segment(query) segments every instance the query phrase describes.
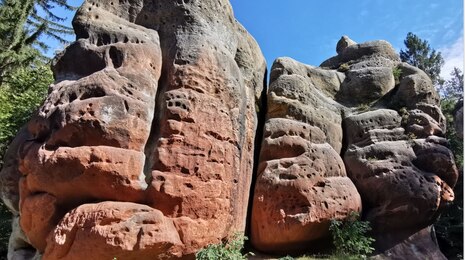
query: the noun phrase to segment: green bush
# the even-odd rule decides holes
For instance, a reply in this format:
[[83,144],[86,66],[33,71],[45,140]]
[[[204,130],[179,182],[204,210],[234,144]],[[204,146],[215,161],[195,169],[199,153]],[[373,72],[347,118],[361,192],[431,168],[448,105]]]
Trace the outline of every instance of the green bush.
[[402,70],[400,68],[396,67],[392,69],[392,71],[396,84],[399,84],[401,75],[402,75]]
[[[455,199],[440,216],[438,220],[434,225],[437,237],[441,250],[448,259],[463,259],[463,239],[464,235],[463,228],[463,171],[460,170],[458,181],[454,189]],[[458,168],[463,170],[463,140],[456,131],[454,127],[454,117],[457,101],[452,98],[443,99],[441,103],[441,108],[447,120],[447,128],[446,137],[449,143],[449,147],[454,155],[456,164]]]
[[330,229],[337,256],[347,256],[346,259],[361,259],[372,253],[375,249],[371,246],[374,241],[375,240],[367,235],[371,228],[368,221],[359,221],[359,214],[353,211],[345,221],[331,220]]
[[200,251],[196,255],[196,260],[216,260],[220,259],[237,260],[241,260],[246,259],[246,255],[243,255],[241,251],[244,245],[244,241],[248,239],[240,234],[235,234],[229,242],[220,244],[216,244],[210,245]]

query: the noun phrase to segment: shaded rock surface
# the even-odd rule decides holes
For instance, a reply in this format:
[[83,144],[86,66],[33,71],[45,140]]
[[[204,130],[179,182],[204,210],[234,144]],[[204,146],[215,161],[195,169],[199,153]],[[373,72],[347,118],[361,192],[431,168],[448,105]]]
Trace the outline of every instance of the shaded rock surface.
[[149,259],[193,258],[193,254],[206,245],[219,242],[238,232],[244,233],[253,164],[254,140],[258,121],[256,108],[260,107],[266,64],[257,43],[235,19],[228,1],[89,1],[83,3],[72,22],[78,39],[58,55],[53,64],[53,72],[56,79],[44,104],[11,146],[6,165],[1,171],[2,197],[19,218],[19,223],[25,236],[16,233],[11,251],[27,260],[35,254],[34,250],[22,252],[23,247],[35,248],[46,259]]
[[427,227],[423,229],[410,236],[402,243],[398,244],[382,253],[369,258],[375,260],[382,260],[387,259],[392,260],[415,259],[432,259],[443,260],[447,259],[438,249],[438,244],[432,227]]

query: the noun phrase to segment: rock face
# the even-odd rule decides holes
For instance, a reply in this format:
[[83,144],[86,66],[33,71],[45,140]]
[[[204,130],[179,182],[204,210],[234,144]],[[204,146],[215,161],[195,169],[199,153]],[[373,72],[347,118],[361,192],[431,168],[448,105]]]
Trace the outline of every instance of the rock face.
[[451,151],[447,147],[447,141],[443,138],[445,131],[445,119],[439,108],[439,97],[430,80],[423,71],[401,62],[394,49],[385,40],[358,44],[344,36],[337,45],[338,55],[322,63],[320,68],[308,66],[287,58],[278,58],[273,65],[268,98],[267,118],[261,150],[253,203],[251,230],[252,245],[263,251],[284,253],[294,250],[307,250],[314,244],[320,245],[328,235],[328,224],[331,219],[343,219],[351,211],[360,211],[362,197],[363,203],[363,215],[373,226],[377,251],[382,252],[418,256],[411,244],[430,249],[423,257],[442,255],[430,236],[421,230],[432,224],[446,204],[455,199],[452,189],[456,184],[458,173]]
[[[407,64],[397,62],[397,66],[386,67],[394,71],[399,71],[398,84],[385,94],[369,102],[365,111],[347,114],[344,120],[346,147],[343,158],[350,177],[354,182],[364,201],[364,214],[373,226],[378,250],[383,251],[397,245],[420,230],[432,224],[446,204],[455,199],[452,189],[456,184],[458,173],[451,151],[447,147],[447,141],[443,138],[445,131],[445,119],[439,108],[439,97],[430,80],[424,72]],[[378,70],[378,63],[370,60],[378,55],[372,55],[355,61],[350,67],[360,67],[359,63],[374,65],[365,67],[373,71]],[[392,60],[390,64],[395,64],[396,60]],[[412,248],[405,246],[404,250]]]
[[[445,138],[445,119],[439,107],[439,98],[429,78],[421,70],[401,62],[392,46],[383,40],[358,44],[345,36],[337,44],[336,55],[315,68],[288,58],[279,58],[273,64],[268,92],[264,92],[266,64],[257,43],[235,19],[228,0],[94,1],[86,0],[72,21],[78,39],[54,60],[53,71],[56,79],[43,105],[10,145],[0,177],[1,198],[14,214],[13,233],[10,240],[9,259],[190,259],[204,246],[227,240],[237,233],[244,233],[249,225],[252,245],[261,252],[285,254],[324,247],[329,244],[329,224],[332,219],[343,220],[353,212],[359,212],[372,223],[380,258],[400,255],[423,258],[442,258],[429,228],[445,206],[454,199],[453,188],[457,180],[457,169]],[[255,186],[250,188],[255,168]],[[248,205],[251,188],[253,205]]]
[[344,219],[353,211],[359,212],[361,208],[361,199],[354,185],[347,176],[345,166],[339,154],[341,150],[343,134],[341,125],[342,121],[341,111],[343,107],[331,99],[331,94],[336,92],[345,77],[342,73],[306,66],[288,58],[275,60],[271,73],[271,80],[268,95],[268,108],[258,168],[258,172],[254,195],[251,228],[251,240],[254,246],[261,251],[281,253],[303,250],[313,243],[328,236],[328,230],[331,219]]
[[343,50],[352,45],[353,45],[357,44],[347,36],[342,36],[340,40],[338,42],[336,47],[336,51],[338,54],[342,53]]
[[408,259],[427,259],[444,260],[448,259],[438,250],[438,244],[435,238],[434,229],[431,227],[427,227],[417,232],[406,239],[402,243],[398,244],[391,248],[385,251],[381,254],[375,255],[369,259],[375,260]]
[[[219,242],[238,232],[244,232],[253,164],[254,142],[257,120],[256,108],[260,105],[266,67],[264,59],[256,42],[234,18],[228,1],[85,1],[72,22],[78,39],[56,58],[52,68],[56,79],[44,104],[12,146],[8,163],[2,171],[2,194],[9,207],[20,215],[20,225],[27,239],[20,240],[26,245],[30,244],[47,259],[149,259],[193,258],[193,254],[206,245]],[[18,257],[25,256],[22,243],[15,243],[10,251]]]

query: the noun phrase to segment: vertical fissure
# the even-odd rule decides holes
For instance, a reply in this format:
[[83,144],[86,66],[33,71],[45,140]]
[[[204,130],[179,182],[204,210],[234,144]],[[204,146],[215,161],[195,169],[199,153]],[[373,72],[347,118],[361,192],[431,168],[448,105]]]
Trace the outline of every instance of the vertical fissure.
[[[152,181],[152,170],[155,163],[155,153],[156,145],[160,137],[161,128],[160,127],[160,123],[162,119],[164,108],[164,94],[166,91],[168,83],[168,77],[171,63],[172,59],[172,50],[171,46],[167,46],[169,41],[163,39],[166,39],[163,32],[159,31],[160,42],[160,46],[162,54],[162,62],[161,75],[158,82],[158,86],[156,94],[155,99],[154,113],[151,126],[149,137],[145,146],[144,151],[145,157],[144,170],[145,180],[149,188]],[[168,54],[166,51],[163,50],[168,50]]]
[[[259,160],[260,156],[263,137],[264,128],[266,119],[267,107],[267,103],[268,81],[267,83],[268,72],[269,71],[265,70],[265,74],[263,80],[263,89],[260,97],[259,104],[259,110],[257,114],[257,127],[255,131],[253,163],[252,178],[250,187],[248,203],[247,208],[246,225],[245,230],[245,236],[250,238],[251,228],[253,201],[255,189],[256,182],[258,173]],[[245,241],[245,249],[251,249],[252,247],[250,239]]]

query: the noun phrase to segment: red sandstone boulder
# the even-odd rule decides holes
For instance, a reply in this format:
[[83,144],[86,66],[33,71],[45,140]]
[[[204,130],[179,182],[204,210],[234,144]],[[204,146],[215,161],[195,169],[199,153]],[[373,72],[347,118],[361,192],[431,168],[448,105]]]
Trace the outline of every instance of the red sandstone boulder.
[[[371,222],[376,240],[376,249],[385,256],[402,254],[418,257],[443,256],[429,234],[424,229],[432,224],[446,205],[454,199],[453,188],[457,181],[458,172],[453,155],[447,146],[447,140],[442,137],[445,132],[445,119],[439,107],[439,97],[430,80],[423,71],[401,62],[392,46],[384,40],[357,44],[344,36],[338,44],[338,55],[323,62],[320,68],[304,65],[287,58],[277,59],[273,65],[263,141],[261,148],[252,211],[251,234],[252,244],[261,251],[284,253],[307,250],[317,245],[320,249],[328,234],[328,224],[331,219],[343,219],[351,211],[359,211],[361,207],[360,195],[363,200],[363,215]],[[400,78],[394,80],[393,69],[401,70]],[[430,245],[429,251],[415,252],[417,246],[423,250]]]
[[361,211],[361,198],[351,180],[347,177],[344,163],[339,155],[342,145],[341,106],[332,100],[331,93],[339,90],[340,80],[345,77],[337,72],[306,66],[290,59],[282,58],[273,63],[272,80],[268,94],[268,108],[254,194],[251,224],[251,242],[260,251],[287,254],[285,253],[307,250],[327,240],[329,236],[329,224],[332,219],[342,220],[354,212]]
[[[344,36],[338,44],[336,56],[315,67],[305,65],[288,58],[276,59],[271,72],[264,122],[260,151],[255,151],[254,145],[258,123],[256,108],[263,108],[261,102],[266,65],[257,43],[234,18],[228,1],[105,1],[84,1],[73,22],[78,40],[57,56],[52,67],[56,81],[42,107],[12,143],[5,157],[5,165],[0,173],[0,189],[2,198],[15,215],[8,258],[33,259],[43,253],[43,259],[192,259],[198,250],[210,244],[226,240],[236,233],[245,231],[254,154],[259,155],[250,224],[251,242],[259,250],[274,253],[290,253],[328,244],[330,219],[345,219],[353,211],[361,212],[363,203],[364,215],[373,225],[380,256],[443,257],[427,228],[454,197],[453,189],[457,180],[457,169],[445,138],[445,119],[439,108],[439,97],[425,73],[400,61],[390,43],[379,41],[358,44]],[[393,68],[402,70],[399,80],[394,78]]]
[[[141,1],[122,2],[106,1],[85,1],[75,16],[73,24],[78,39],[54,60],[53,69],[56,80],[46,101],[13,145],[1,174],[3,196],[13,210],[19,210],[21,228],[27,238],[18,240],[31,245],[41,253],[44,259],[158,259],[191,258],[201,248],[228,238],[238,232],[245,232],[247,207],[252,176],[255,131],[257,127],[256,107],[260,107],[266,64],[257,43],[234,18],[229,1],[163,1],[159,2]],[[17,242],[12,249],[19,257],[27,254],[20,249],[24,244]]]
[[[348,74],[353,70],[362,67],[376,71],[379,67],[400,70],[401,74],[394,88],[387,93],[364,104],[360,100],[351,104],[345,114],[344,123],[346,146],[343,157],[348,175],[355,184],[364,202],[364,214],[372,225],[378,251],[388,255],[395,251],[397,255],[428,258],[432,255],[443,257],[436,243],[431,242],[431,236],[423,230],[434,222],[446,205],[454,199],[453,188],[457,181],[458,173],[452,152],[447,148],[447,140],[443,138],[445,131],[445,119],[439,107],[439,97],[431,81],[423,71],[390,57],[391,61],[386,63],[385,48],[378,47],[379,52],[352,60]],[[430,246],[429,250],[422,253],[417,252],[415,248],[424,248]],[[369,84],[364,84],[365,91],[373,91]],[[348,47],[344,55],[348,55]],[[364,105],[364,109],[359,108]]]
[[49,234],[47,241],[47,247],[43,256],[46,259],[115,259],[153,259],[155,255],[158,259],[173,258],[173,248],[183,245],[172,219],[167,218],[159,211],[147,206],[133,203],[111,202],[103,202],[96,204],[85,204],[67,213],[54,229]]

